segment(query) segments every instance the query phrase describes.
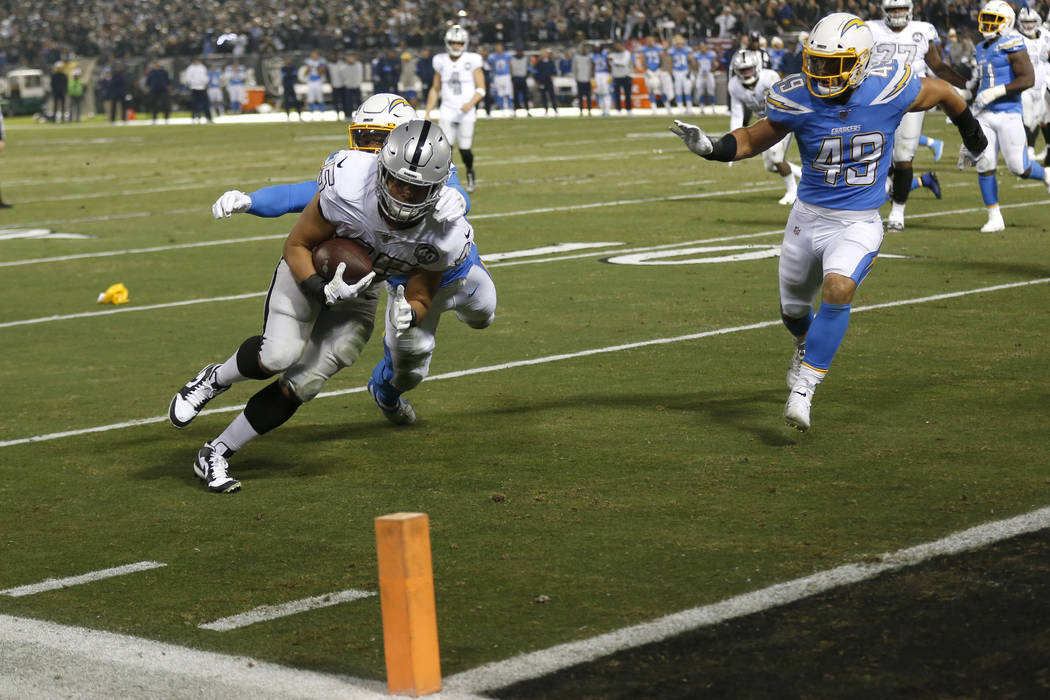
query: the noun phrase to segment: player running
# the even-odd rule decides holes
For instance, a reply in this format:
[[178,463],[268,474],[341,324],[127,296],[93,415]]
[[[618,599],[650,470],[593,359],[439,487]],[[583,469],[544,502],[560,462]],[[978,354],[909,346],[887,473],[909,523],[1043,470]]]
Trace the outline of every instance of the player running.
[[[966,80],[942,60],[937,30],[930,23],[913,20],[913,0],[882,0],[883,19],[868,20],[874,43],[872,62],[876,64],[894,60],[909,64],[914,75],[925,78],[928,69],[937,76],[960,88],[965,88]],[[904,209],[914,180],[913,161],[918,146],[923,139],[921,134],[925,113],[920,111],[906,113],[894,137],[894,147],[892,155],[891,210],[886,221],[886,229],[893,231],[904,231]],[[938,161],[943,148],[943,143],[935,139],[927,142]]]
[[[731,106],[730,131],[744,127],[746,115],[751,114],[761,118],[765,116],[766,104],[766,93],[782,78],[771,68],[761,68],[762,59],[758,52],[742,48],[735,53],[731,62],[731,75],[728,86]],[[797,195],[796,177],[801,176],[801,168],[787,161],[787,152],[792,140],[792,134],[788,133],[783,139],[762,153],[765,170],[781,175],[785,185],[785,194],[777,203],[784,205],[793,205]]]
[[[418,327],[406,334],[396,343],[394,334],[386,333],[383,339],[394,348],[385,346],[384,356],[373,369],[369,391],[384,416],[395,425],[412,424],[416,419],[415,409],[401,395],[417,386],[426,377],[436,344],[436,332],[441,313],[451,310],[466,324],[477,329],[488,327],[494,321],[497,296],[493,282],[480,260],[476,245],[472,244],[470,255],[462,264],[444,274],[430,312]],[[267,187],[249,195],[237,190],[226,192],[213,205],[212,212],[216,219],[228,217],[233,213],[244,212],[263,217],[275,217],[291,212],[301,212],[318,192],[316,179],[300,183]],[[377,153],[391,130],[414,119],[415,112],[403,97],[390,93],[379,93],[368,98],[355,113],[349,130],[351,149]],[[469,198],[460,188],[455,165],[435,207],[434,219],[442,224],[469,212]],[[396,289],[396,280],[388,280],[388,301]]]
[[[793,132],[797,138],[804,165],[797,196],[786,225],[779,264],[780,311],[783,322],[794,338],[795,349],[786,379],[791,389],[782,415],[789,425],[801,431],[809,430],[812,397],[817,386],[823,380],[847,330],[853,294],[874,265],[884,234],[878,207],[884,202],[884,189],[895,132],[905,113],[941,106],[958,127],[965,147],[974,153],[983,151],[988,141],[963,100],[945,80],[917,77],[909,64],[896,61],[872,65],[873,33],[861,19],[848,13],[833,13],[818,21],[803,47],[803,75],[792,75],[773,86],[766,98],[766,117],[750,126],[737,129],[713,142],[698,126],[676,121],[671,128],[693,152],[709,160],[730,161],[750,157],[769,149]],[[811,308],[820,294],[821,304],[815,317]]]

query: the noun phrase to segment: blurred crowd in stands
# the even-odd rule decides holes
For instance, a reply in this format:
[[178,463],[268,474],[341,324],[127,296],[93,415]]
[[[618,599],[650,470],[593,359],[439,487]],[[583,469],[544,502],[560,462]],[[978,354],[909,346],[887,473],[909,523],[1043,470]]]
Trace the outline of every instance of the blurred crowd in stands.
[[[28,0],[9,0],[0,27],[0,70],[19,65],[46,67],[70,55],[102,57],[107,60],[136,56],[164,57],[219,54],[267,54],[309,50],[376,53],[392,48],[411,49],[440,46],[444,30],[455,21],[471,31],[473,45],[502,43],[515,48],[535,49],[542,45],[575,44],[582,40],[622,41],[649,36],[667,38],[681,33],[692,45],[707,37],[758,32],[769,37],[808,29],[825,13],[845,10],[867,19],[881,16],[880,2],[868,0],[761,0],[723,3],[719,0],[566,0],[556,3],[540,0],[322,0],[311,3],[292,3],[285,0],[203,0],[193,3],[168,3],[157,0],[56,0],[45,4]],[[942,32],[972,28],[981,3],[974,0],[915,1],[915,18],[931,22]],[[1045,17],[1046,6],[1036,8]]]

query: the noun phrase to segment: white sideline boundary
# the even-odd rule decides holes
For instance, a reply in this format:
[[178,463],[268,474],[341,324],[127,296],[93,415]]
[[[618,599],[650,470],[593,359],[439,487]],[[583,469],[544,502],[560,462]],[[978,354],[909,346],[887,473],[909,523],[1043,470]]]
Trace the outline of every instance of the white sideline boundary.
[[[0,616],[0,697],[40,700],[61,696],[105,700],[115,697],[220,698],[235,700],[265,700],[283,698],[345,698],[368,700],[389,697],[382,682],[294,669],[243,657],[206,652],[130,636],[5,615]],[[491,663],[444,678],[442,692],[431,696],[437,700],[465,700],[485,697],[484,693],[649,643],[661,641],[692,630],[792,603],[824,592],[928,561],[935,557],[961,553],[1050,527],[1050,507],[1018,516],[979,525],[935,541],[881,555],[878,562],[849,564],[608,633]]]
[[1050,507],[1013,518],[984,524],[935,541],[881,555],[878,563],[849,564],[738,596],[713,604],[694,608],[585,640],[563,644],[482,666],[444,679],[444,688],[453,692],[476,693],[498,689],[520,681],[529,680],[621,651],[664,640],[685,632],[781,606],[840,587],[861,582],[883,574],[919,564],[938,556],[962,553],[1020,535],[1050,528]]
[[[694,340],[744,331],[780,326],[780,319],[732,327],[727,327],[678,336],[646,340],[629,343],[473,368],[432,375],[426,378],[428,382],[486,373],[601,354]],[[1050,283],[1050,277],[1010,283],[858,307],[851,309],[853,313],[925,303],[978,294]],[[168,421],[168,415],[163,415],[131,420],[99,426],[0,441],[0,448],[109,431]],[[319,393],[315,400],[366,391],[365,385],[347,389]],[[222,413],[239,412],[244,409],[244,404],[233,406],[203,410],[199,415],[212,415]]]
[[324,594],[277,605],[264,605],[242,613],[198,625],[198,628],[221,632],[236,629],[260,622],[267,621],[312,610],[370,597],[375,596],[375,592],[348,589],[340,592]]

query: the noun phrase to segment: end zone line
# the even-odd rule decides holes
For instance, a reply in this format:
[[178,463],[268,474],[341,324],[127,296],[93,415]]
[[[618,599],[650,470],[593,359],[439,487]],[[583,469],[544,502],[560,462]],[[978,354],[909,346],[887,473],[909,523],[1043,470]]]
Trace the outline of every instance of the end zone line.
[[849,564],[724,600],[720,602],[683,611],[585,640],[567,643],[488,664],[445,678],[444,687],[449,691],[481,694],[522,681],[538,678],[575,665],[588,662],[617,652],[674,637],[685,632],[781,606],[840,587],[865,581],[878,575],[916,565],[938,556],[956,554],[1050,527],[1050,507],[1012,518],[983,524],[948,536],[939,540],[881,555],[878,563]]
[[216,631],[227,631],[250,625],[258,622],[267,621],[320,608],[331,606],[376,595],[375,592],[348,589],[343,591],[306,598],[282,604],[261,606],[245,612],[198,625],[199,628]]
[[[664,338],[659,338],[579,351],[448,372],[429,376],[425,381],[432,381],[456,378],[601,354],[694,340],[781,325],[781,320],[770,320],[756,323]],[[917,304],[978,294],[1050,283],[1050,278],[1037,279],[1010,283],[857,307],[852,309],[853,313]],[[99,426],[0,441],[0,448],[114,430],[167,421],[168,415],[162,415]],[[367,389],[364,385],[347,389],[319,393],[316,398],[327,398],[363,392]],[[240,405],[204,410],[199,416],[242,411],[245,405]]]
[[99,580],[167,566],[167,564],[153,561],[143,561],[135,563],[96,571],[80,575],[56,579],[47,579],[38,583],[20,586],[0,591],[0,595],[4,595],[12,597],[21,597],[83,584]]

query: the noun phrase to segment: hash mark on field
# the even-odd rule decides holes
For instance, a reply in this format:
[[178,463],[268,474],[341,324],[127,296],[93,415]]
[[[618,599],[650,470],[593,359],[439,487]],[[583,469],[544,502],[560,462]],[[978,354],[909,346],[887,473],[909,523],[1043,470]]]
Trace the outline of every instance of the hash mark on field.
[[[744,331],[780,326],[782,322],[778,319],[733,327],[728,327],[679,336],[646,340],[623,344],[480,367],[428,376],[426,381],[449,379],[602,354],[695,340]],[[924,303],[978,294],[1050,283],[1050,278],[1036,279],[909,299],[853,308],[852,313]],[[15,439],[0,442],[0,448],[120,429],[140,425],[165,422],[170,419],[165,415],[131,420],[119,423]],[[327,398],[366,391],[365,385],[348,389],[319,393],[316,398]],[[202,410],[200,416],[242,411],[244,404],[234,406]]]
[[99,580],[167,566],[165,563],[150,561],[144,561],[135,563],[87,573],[81,575],[56,579],[47,579],[38,583],[25,585],[4,590],[0,590],[0,595],[6,595],[12,597],[21,597],[74,586]]
[[216,631],[227,631],[250,625],[258,622],[267,621],[316,609],[374,596],[375,592],[362,591],[353,589],[349,589],[335,593],[321,595],[277,605],[267,605],[258,607],[246,612],[198,625],[199,628]]

